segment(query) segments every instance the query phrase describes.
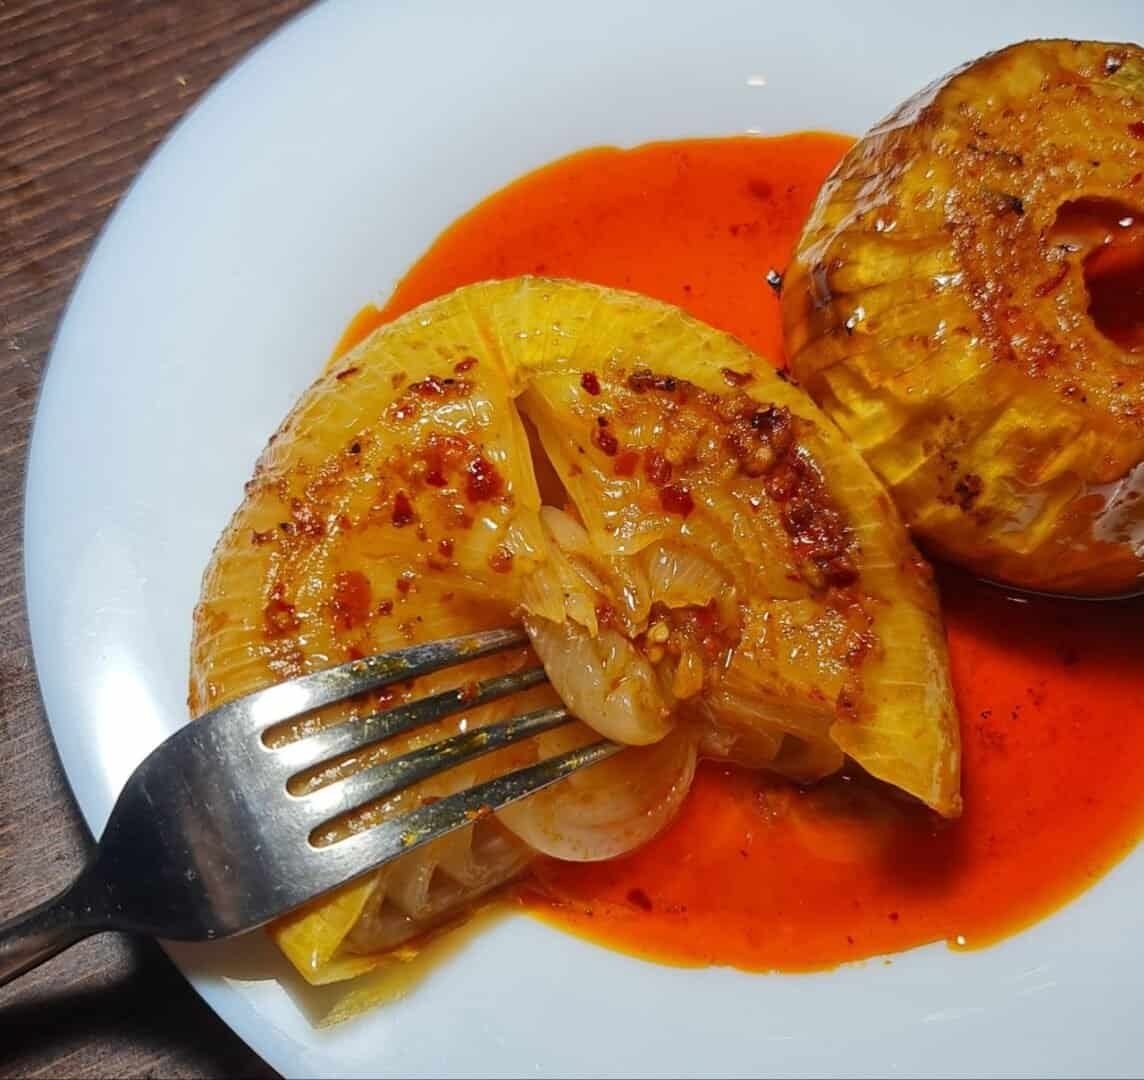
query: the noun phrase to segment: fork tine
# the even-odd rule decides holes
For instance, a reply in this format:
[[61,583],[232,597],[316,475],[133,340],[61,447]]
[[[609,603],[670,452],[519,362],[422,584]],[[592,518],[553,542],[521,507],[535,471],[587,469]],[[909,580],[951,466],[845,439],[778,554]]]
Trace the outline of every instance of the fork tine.
[[528,644],[529,639],[523,629],[499,629],[480,632],[413,646],[352,661],[272,686],[222,705],[197,720],[197,724],[209,723],[231,729],[238,725],[244,730],[259,731],[335,702],[448,667]]
[[322,879],[337,882],[357,877],[398,856],[478,820],[484,816],[557,783],[578,770],[600,762],[626,748],[622,744],[600,740],[464,790],[363,831],[326,847],[311,850]]
[[376,712],[358,720],[349,720],[277,748],[274,753],[284,767],[301,770],[366,747],[457,713],[473,709],[505,696],[531,688],[545,681],[547,677],[543,667],[536,667],[479,682],[473,686],[456,688],[400,705],[388,710]]
[[370,801],[387,797],[440,773],[514,743],[569,723],[572,719],[565,707],[556,706],[512,717],[508,720],[452,736],[366,769],[324,786],[311,793],[295,796],[306,803],[306,812],[319,824],[333,817],[353,810]]

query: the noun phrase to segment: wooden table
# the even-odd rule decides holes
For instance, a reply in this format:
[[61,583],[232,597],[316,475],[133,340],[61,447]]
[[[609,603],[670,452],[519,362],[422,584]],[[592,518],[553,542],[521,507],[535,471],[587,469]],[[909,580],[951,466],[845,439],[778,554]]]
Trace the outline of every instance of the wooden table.
[[[198,97],[248,50],[301,7],[307,0],[0,0],[0,861],[0,918],[44,899],[77,872],[90,842],[58,764],[39,697],[28,637],[22,573],[22,497],[28,437],[38,386],[57,322],[97,231],[155,145]],[[229,1077],[274,1075],[201,1002],[156,945],[106,936],[89,940],[0,993],[0,1076],[105,1077]]]

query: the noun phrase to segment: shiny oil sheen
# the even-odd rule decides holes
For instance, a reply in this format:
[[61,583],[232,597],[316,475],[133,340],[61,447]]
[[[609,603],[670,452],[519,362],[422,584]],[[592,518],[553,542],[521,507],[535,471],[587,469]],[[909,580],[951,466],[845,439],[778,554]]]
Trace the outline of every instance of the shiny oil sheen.
[[[962,721],[965,815],[949,824],[860,778],[839,777],[807,792],[742,771],[705,764],[679,819],[654,842],[630,856],[598,865],[543,863],[522,898],[528,908],[550,922],[625,951],[680,964],[724,964],[758,970],[811,971],[940,939],[970,947],[986,944],[1040,919],[1087,887],[1135,845],[1144,821],[1144,689],[1137,675],[1144,638],[1144,602],[1092,604],[1013,597],[950,572],[941,575],[954,678]],[[529,272],[574,277],[640,291],[674,303],[740,338],[777,364],[783,360],[777,283],[818,188],[850,143],[839,135],[807,134],[784,137],[681,141],[626,150],[598,149],[571,156],[520,180],[488,199],[448,229],[405,277],[384,309],[366,309],[353,323],[339,349],[421,302],[468,282]]]

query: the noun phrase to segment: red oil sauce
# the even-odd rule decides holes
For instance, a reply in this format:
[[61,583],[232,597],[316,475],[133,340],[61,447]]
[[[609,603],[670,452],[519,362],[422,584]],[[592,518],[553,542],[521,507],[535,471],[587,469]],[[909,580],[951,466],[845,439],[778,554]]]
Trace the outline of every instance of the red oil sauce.
[[1089,314],[1097,329],[1125,351],[1144,354],[1144,221],[1135,209],[1114,199],[1085,198],[1064,204],[1058,212],[1053,240],[1067,243],[1083,254],[1084,279],[1089,296]]
[[[1144,823],[1144,603],[1090,604],[1012,598],[949,573],[942,588],[962,731],[964,816],[948,823],[866,779],[835,778],[807,791],[740,770],[705,763],[679,818],[653,842],[627,857],[601,864],[540,864],[523,902],[555,924],[626,951],[682,964],[727,964],[749,969],[812,970],[941,939],[970,947],[994,941],[1049,913],[1089,885],[1135,845]],[[384,310],[368,308],[350,326],[341,348],[422,301],[475,280],[529,273],[573,277],[650,293],[736,335],[776,364],[782,362],[779,304],[767,272],[782,270],[821,182],[850,143],[840,136],[809,134],[772,139],[739,138],[658,144],[627,151],[599,149],[573,155],[523,178],[488,199],[447,230],[402,281]]]
[[1144,223],[1131,216],[1119,218],[1117,231],[1109,236],[1104,246],[1085,261],[1085,278],[1090,298],[1089,313],[1099,330],[1123,349],[1137,354],[1144,353]]

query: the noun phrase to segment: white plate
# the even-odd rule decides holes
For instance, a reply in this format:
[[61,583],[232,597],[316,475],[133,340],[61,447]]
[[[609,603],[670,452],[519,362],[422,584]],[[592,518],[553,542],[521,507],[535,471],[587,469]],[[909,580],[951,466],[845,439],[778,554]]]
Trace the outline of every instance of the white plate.
[[[120,784],[149,749],[184,720],[190,618],[204,564],[265,439],[316,372],[348,319],[367,300],[383,298],[401,273],[461,211],[522,172],[580,147],[691,135],[818,128],[860,131],[928,80],[987,49],[1029,36],[1140,38],[1144,19],[1139,3],[1012,2],[933,7],[895,3],[624,2],[395,4],[346,1],[317,7],[279,33],[210,93],[152,159],[102,235],[59,330],[37,417],[29,472],[26,529],[29,608],[39,679],[64,766],[89,825],[100,831]],[[940,945],[824,975],[763,977],[726,970],[673,970],[625,958],[518,917],[478,936],[407,999],[332,1030],[315,1032],[280,984],[251,976],[267,970],[231,945],[173,951],[199,992],[256,1051],[286,1076],[893,1074],[1129,1074],[1138,1072],[1139,981],[1144,965],[1144,853],[1138,853],[1062,913],[991,950],[956,956]]]

